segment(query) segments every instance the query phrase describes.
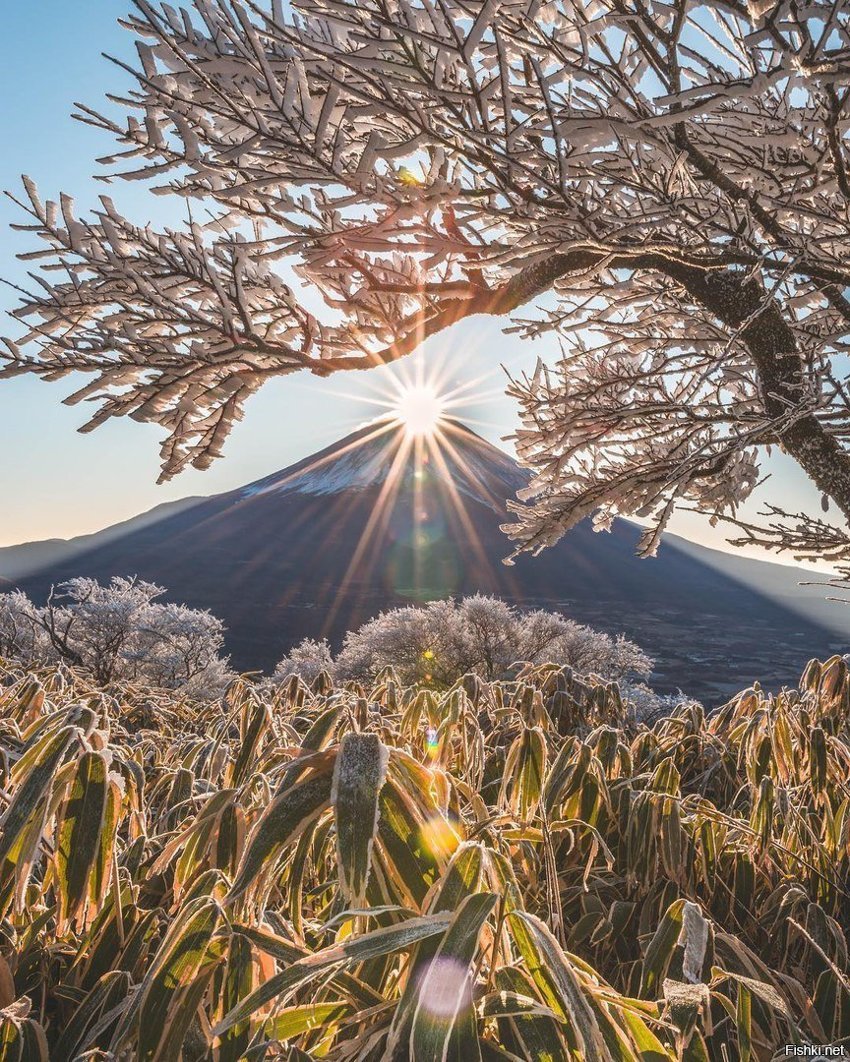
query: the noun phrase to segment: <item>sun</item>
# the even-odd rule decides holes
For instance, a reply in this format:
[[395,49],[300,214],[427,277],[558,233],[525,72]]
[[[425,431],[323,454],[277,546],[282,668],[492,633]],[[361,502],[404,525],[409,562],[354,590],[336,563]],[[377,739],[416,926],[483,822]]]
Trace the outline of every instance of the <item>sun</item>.
[[431,437],[438,432],[446,407],[445,402],[431,385],[422,384],[404,389],[399,395],[393,410],[394,417],[404,426],[407,435],[414,437]]

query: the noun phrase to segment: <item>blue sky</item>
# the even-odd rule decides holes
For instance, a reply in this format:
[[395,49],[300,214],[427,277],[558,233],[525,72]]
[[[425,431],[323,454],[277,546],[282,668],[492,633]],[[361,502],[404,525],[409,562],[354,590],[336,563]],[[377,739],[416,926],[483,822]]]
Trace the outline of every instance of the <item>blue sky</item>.
[[[85,408],[61,405],[62,398],[75,388],[70,380],[47,384],[26,377],[0,383],[0,498],[0,545],[91,532],[173,498],[224,491],[279,469],[334,441],[376,412],[366,399],[387,385],[379,373],[341,375],[322,382],[302,375],[272,382],[253,398],[227,445],[224,457],[205,473],[189,471],[165,486],[157,486],[159,429],[131,421],[112,422],[85,436],[75,432],[87,417]],[[43,196],[55,197],[60,190],[72,193],[82,214],[104,187],[94,180],[95,158],[110,151],[111,139],[71,119],[75,100],[99,107],[105,93],[125,85],[124,75],[101,56],[102,52],[130,58],[133,38],[115,23],[130,7],[126,0],[90,0],[76,5],[63,0],[39,0],[39,4],[9,4],[3,14],[4,33],[0,39],[0,188],[19,190],[21,172],[34,177]],[[490,440],[510,450],[511,443],[502,439],[518,426],[514,404],[502,394],[505,365],[512,374],[531,367],[537,354],[556,356],[554,341],[531,347],[501,333],[499,321],[475,320],[432,342],[421,357],[427,372],[437,365],[450,366],[449,387],[480,379],[481,399],[459,413]],[[134,221],[174,222],[174,210],[139,185],[117,181],[108,192]],[[14,259],[15,252],[33,248],[32,238],[7,228],[20,215],[6,198],[0,204],[0,276],[19,283],[25,279],[25,267]],[[789,462],[772,459],[772,496],[779,490],[788,506],[818,504],[803,475]],[[723,547],[723,533],[697,516],[678,516],[672,529],[709,545]],[[12,334],[15,328],[4,315],[17,301],[13,292],[0,288],[1,333]]]

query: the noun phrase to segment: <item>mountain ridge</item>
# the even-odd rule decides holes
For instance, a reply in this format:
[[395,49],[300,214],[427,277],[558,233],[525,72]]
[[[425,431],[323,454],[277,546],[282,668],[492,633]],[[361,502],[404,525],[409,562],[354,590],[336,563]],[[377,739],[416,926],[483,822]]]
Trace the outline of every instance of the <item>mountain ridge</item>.
[[191,506],[204,499],[199,496],[190,497],[160,503],[148,510],[110,525],[98,531],[65,538],[54,538],[28,541],[0,547],[0,578],[12,579],[23,576],[46,565],[70,558],[89,549],[157,521],[170,514]]

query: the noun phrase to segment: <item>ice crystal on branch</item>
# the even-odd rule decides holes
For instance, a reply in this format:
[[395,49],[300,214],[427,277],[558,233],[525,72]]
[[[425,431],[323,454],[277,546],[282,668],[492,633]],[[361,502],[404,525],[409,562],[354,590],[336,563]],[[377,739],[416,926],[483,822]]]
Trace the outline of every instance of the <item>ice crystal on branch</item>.
[[[321,375],[394,361],[464,317],[502,315],[527,334],[551,334],[564,352],[560,362],[512,385],[523,421],[517,444],[536,476],[509,529],[518,549],[543,547],[591,512],[601,528],[618,514],[642,516],[650,523],[640,551],[652,554],[671,511],[682,504],[731,519],[759,480],[761,454],[777,445],[797,462],[846,524],[850,518],[850,416],[844,379],[848,324],[850,174],[847,169],[849,12],[846,2],[816,4],[606,0],[492,0],[474,5],[458,0],[303,0],[285,12],[280,0],[199,0],[178,8],[137,0],[125,24],[139,42],[132,89],[114,100],[127,114],[123,121],[81,107],[80,117],[116,138],[109,173],[154,180],[162,193],[185,197],[205,223],[166,233],[127,222],[107,200],[90,221],[77,220],[67,199],[43,206],[30,185],[25,208],[43,242],[40,288],[18,311],[32,331],[8,349],[6,373],[33,372],[47,379],[82,370],[94,379],[78,394],[101,403],[90,425],[124,414],[164,425],[163,475],[215,458],[248,396],[270,376],[305,370]],[[761,538],[786,549],[815,534],[780,522]]]

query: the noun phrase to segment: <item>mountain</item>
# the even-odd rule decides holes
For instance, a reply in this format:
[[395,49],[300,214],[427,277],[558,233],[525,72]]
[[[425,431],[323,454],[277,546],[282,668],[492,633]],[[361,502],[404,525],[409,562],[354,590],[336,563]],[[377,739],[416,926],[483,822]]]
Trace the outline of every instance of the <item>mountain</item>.
[[846,648],[846,607],[825,601],[823,591],[797,586],[809,574],[786,566],[737,558],[668,536],[657,559],[640,561],[633,555],[639,529],[619,520],[610,534],[597,534],[585,523],[537,557],[521,556],[511,568],[501,563],[511,546],[498,526],[506,520],[505,501],[527,482],[527,474],[513,459],[458,423],[449,422],[438,449],[406,437],[403,429],[386,421],[366,426],[332,446],[284,470],[228,493],[167,505],[103,532],[64,543],[37,543],[0,550],[0,573],[38,600],[44,598],[51,585],[79,574],[98,578],[134,574],[168,587],[168,599],[211,610],[226,623],[233,662],[239,669],[268,669],[300,638],[328,636],[338,646],[344,632],[389,607],[450,595],[489,592],[520,604],[560,609],[580,621],[634,638],[658,660],[652,683],[661,690],[680,688],[711,702],[760,677],[768,686],[794,681],[808,658]]

